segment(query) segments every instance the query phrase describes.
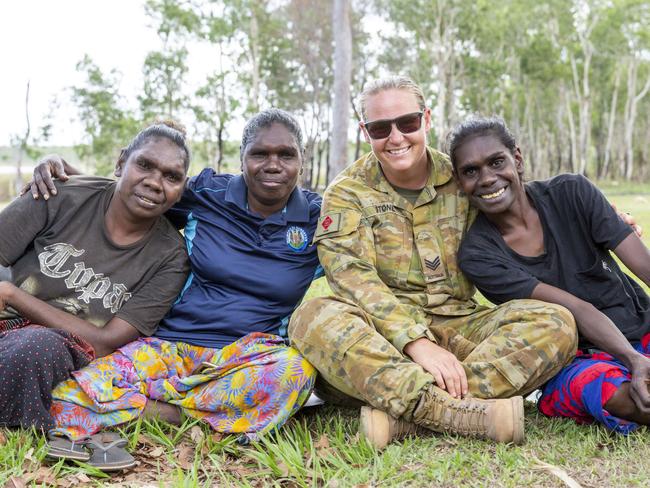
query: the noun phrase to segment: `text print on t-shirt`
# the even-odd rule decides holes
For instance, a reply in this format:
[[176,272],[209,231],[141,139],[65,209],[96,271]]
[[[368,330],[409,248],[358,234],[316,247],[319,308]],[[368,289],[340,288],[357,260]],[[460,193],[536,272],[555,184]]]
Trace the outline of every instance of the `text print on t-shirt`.
[[[132,295],[123,284],[112,284],[110,280],[101,273],[95,273],[92,268],[87,268],[83,262],[74,262],[74,269],[62,269],[70,257],[80,257],[86,250],[78,250],[68,243],[57,243],[45,247],[43,252],[38,255],[41,273],[52,278],[65,278],[64,282],[67,288],[81,293],[77,298],[87,304],[93,299],[102,299],[104,308],[110,309],[112,313],[116,313],[126,301],[130,299]],[[112,290],[108,293],[112,286]]]

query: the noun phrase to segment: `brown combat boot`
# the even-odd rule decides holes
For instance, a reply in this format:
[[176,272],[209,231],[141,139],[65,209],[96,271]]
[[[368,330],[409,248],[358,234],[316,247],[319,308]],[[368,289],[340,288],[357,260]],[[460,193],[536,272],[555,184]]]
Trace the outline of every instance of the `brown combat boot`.
[[492,439],[498,442],[521,444],[524,440],[524,425],[523,398],[519,396],[507,399],[495,399],[487,400],[471,398],[455,399],[445,391],[431,384],[423,393],[413,413],[413,422],[436,432],[446,432]]
[[420,428],[415,424],[406,421],[401,419],[396,419],[385,412],[368,406],[361,407],[359,431],[374,446],[378,449],[382,449],[388,445],[391,441],[399,439],[409,435],[416,434]]

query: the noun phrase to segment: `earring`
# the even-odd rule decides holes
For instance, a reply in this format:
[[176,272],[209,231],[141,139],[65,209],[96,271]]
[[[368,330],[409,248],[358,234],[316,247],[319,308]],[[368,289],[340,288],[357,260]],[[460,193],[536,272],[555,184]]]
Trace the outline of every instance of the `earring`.
[[304,170],[303,166],[302,168],[301,166],[299,173],[299,175],[302,175]]

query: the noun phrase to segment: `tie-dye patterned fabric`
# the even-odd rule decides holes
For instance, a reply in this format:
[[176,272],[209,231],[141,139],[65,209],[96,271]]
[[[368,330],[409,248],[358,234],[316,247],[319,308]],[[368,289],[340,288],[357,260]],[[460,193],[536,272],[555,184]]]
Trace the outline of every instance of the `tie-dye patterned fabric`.
[[[544,386],[543,391],[538,403],[539,410],[544,414],[551,417],[569,417],[582,424],[596,422],[601,423],[611,430],[624,434],[628,434],[640,427],[637,423],[625,420],[611,415],[604,407],[618,389],[622,383],[630,381],[631,375],[626,366],[608,353],[601,352],[592,354],[585,354],[579,351],[575,359]],[[646,334],[639,343],[632,343],[635,349],[650,358],[650,334]]]
[[[260,333],[252,333],[221,349],[206,348],[179,342],[170,342],[151,337],[139,339],[73,373],[73,378],[59,384],[53,391],[54,402],[51,411],[56,420],[57,430],[76,438],[92,435],[103,428],[117,425],[136,418],[142,413],[148,399],[158,400],[182,407],[184,414],[206,421],[216,431],[230,433],[252,433],[261,434],[280,426],[297,411],[310,395],[316,376],[315,370],[295,349],[286,346],[282,337]],[[205,366],[203,362],[209,362],[214,366]]]

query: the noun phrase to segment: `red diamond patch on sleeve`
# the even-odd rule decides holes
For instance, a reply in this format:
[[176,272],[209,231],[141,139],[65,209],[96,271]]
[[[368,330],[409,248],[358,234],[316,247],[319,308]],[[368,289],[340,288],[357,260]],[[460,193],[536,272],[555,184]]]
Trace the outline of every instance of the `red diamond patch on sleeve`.
[[330,225],[331,225],[333,221],[331,217],[330,216],[326,216],[321,223],[322,226],[326,231]]

